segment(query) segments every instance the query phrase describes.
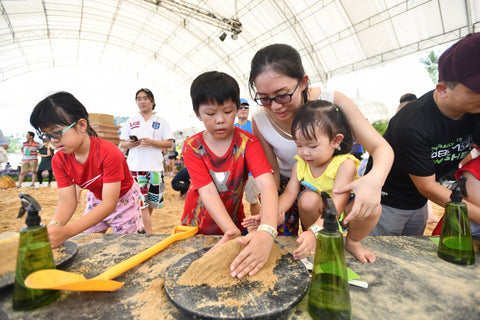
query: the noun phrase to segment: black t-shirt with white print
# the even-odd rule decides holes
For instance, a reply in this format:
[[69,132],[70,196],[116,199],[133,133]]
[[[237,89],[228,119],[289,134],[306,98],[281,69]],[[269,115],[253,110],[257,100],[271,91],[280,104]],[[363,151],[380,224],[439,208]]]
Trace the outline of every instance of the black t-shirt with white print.
[[441,113],[433,99],[433,90],[416,100],[411,102],[402,108],[391,120],[383,137],[391,144],[395,154],[395,159],[392,168],[382,189],[382,204],[396,208],[408,210],[421,208],[428,200],[420,194],[408,174],[425,177],[435,174],[437,181],[445,177],[449,179],[454,173],[458,167],[459,162],[469,153],[472,147],[472,134],[474,123],[480,125],[479,114],[465,114],[460,120],[454,120]]

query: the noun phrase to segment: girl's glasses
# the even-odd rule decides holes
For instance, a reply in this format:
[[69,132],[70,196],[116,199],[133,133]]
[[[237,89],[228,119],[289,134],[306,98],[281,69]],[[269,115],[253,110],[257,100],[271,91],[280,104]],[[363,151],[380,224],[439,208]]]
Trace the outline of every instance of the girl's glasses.
[[64,133],[69,129],[74,126],[77,122],[76,121],[61,131],[56,131],[45,134],[46,133],[37,132],[40,137],[45,140],[47,140],[49,141],[53,139],[58,140],[60,140],[63,134]]
[[273,100],[280,104],[284,104],[289,103],[292,99],[292,97],[299,85],[301,81],[301,79],[297,84],[295,88],[291,93],[287,94],[278,95],[272,98],[266,97],[257,97],[258,93],[256,95],[254,99],[257,104],[265,107],[270,106]]

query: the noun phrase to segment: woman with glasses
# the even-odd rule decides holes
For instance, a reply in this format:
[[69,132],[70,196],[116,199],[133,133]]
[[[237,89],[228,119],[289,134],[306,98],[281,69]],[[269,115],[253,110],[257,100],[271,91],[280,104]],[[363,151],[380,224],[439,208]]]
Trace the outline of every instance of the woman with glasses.
[[[356,199],[351,212],[344,221],[345,225],[352,220],[361,220],[371,215],[380,204],[381,189],[393,162],[393,152],[388,144],[368,122],[353,102],[341,93],[318,88],[308,88],[309,78],[305,73],[299,53],[289,45],[281,44],[275,44],[265,47],[257,52],[252,60],[249,81],[250,91],[255,92],[254,99],[263,108],[254,113],[252,122],[254,134],[258,137],[262,144],[268,159],[275,173],[275,178],[280,194],[286,188],[295,161],[294,157],[297,153],[297,148],[292,136],[291,127],[294,117],[303,105],[310,100],[322,99],[333,103],[339,106],[344,113],[352,129],[355,139],[365,147],[374,160],[374,166],[368,174],[344,186],[332,191],[338,193],[354,192]],[[297,235],[302,212],[295,203],[285,215],[285,222],[278,227],[278,233],[285,235]],[[350,249],[349,251],[357,251],[354,255],[362,262],[370,261],[368,257],[368,252],[361,252],[363,247]],[[300,246],[293,252],[302,251],[302,237],[299,237]],[[311,226],[302,224],[302,229],[306,230]]]
[[[144,228],[141,213],[141,196],[138,184],[134,182],[123,154],[117,146],[108,141],[98,138],[96,133],[89,123],[87,110],[72,94],[65,92],[59,92],[49,96],[37,104],[30,117],[30,124],[39,131],[39,136],[48,141],[58,150],[53,157],[52,162],[53,171],[57,182],[59,201],[53,218],[48,227],[49,239],[53,248],[60,246],[65,240],[82,232],[105,232],[111,227],[114,233],[122,234],[142,232]],[[76,185],[91,192],[92,198],[88,200],[84,215],[74,221],[69,221],[78,207]]]

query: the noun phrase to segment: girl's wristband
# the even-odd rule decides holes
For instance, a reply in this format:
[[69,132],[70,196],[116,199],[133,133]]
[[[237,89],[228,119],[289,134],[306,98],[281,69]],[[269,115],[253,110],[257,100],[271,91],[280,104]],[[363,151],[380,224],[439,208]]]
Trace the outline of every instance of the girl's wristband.
[[276,228],[273,227],[269,225],[265,224],[262,224],[258,226],[257,231],[264,231],[268,233],[272,236],[274,240],[276,239],[278,234]]
[[59,221],[53,220],[51,221],[50,221],[49,225],[53,225],[52,224],[59,226],[63,226],[58,222]]

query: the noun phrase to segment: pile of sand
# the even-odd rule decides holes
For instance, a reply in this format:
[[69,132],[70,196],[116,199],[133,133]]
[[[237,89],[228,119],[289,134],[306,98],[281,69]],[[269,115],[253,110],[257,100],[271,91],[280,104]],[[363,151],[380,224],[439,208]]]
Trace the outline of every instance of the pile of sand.
[[209,251],[199,259],[193,262],[178,280],[179,285],[197,286],[206,285],[213,288],[218,287],[229,287],[237,284],[241,281],[261,282],[266,288],[272,290],[278,279],[273,270],[281,256],[287,253],[286,251],[281,249],[274,243],[268,260],[261,270],[253,276],[246,276],[241,279],[231,277],[230,272],[230,265],[244,247],[238,242],[238,238],[229,241],[217,248]]

